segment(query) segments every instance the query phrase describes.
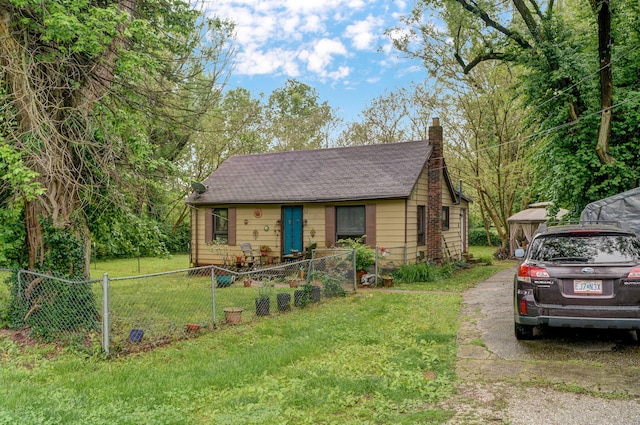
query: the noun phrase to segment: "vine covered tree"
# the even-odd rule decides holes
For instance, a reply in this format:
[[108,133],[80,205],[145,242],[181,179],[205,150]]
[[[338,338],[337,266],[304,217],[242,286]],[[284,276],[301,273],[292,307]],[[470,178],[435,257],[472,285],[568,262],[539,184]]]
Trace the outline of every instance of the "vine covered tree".
[[[10,181],[11,169],[1,167],[3,200],[22,203],[28,251],[27,265],[30,269],[55,268],[57,273],[76,276],[87,274],[90,246],[88,208],[123,201],[131,188],[140,187],[141,182],[159,176],[195,129],[220,81],[230,51],[227,44],[234,28],[229,23],[204,17],[187,3],[179,0],[157,2],[142,0],[72,1],[50,0],[0,0],[0,87],[3,115],[0,125],[3,147],[16,155],[33,175],[25,177],[21,186]],[[55,264],[47,260],[56,240],[49,233],[64,233],[70,251],[82,248],[84,262]],[[42,189],[28,192],[23,189],[35,183]]]

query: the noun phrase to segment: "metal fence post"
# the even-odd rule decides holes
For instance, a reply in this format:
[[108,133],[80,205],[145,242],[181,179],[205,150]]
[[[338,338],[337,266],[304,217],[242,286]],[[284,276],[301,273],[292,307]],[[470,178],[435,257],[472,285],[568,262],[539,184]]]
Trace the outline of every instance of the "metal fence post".
[[357,278],[356,259],[356,251],[354,248],[352,251],[352,263],[353,277],[354,291],[358,290],[357,289]]
[[212,312],[213,328],[217,324],[216,311],[215,287],[215,267],[211,267],[211,280],[212,302]]
[[103,349],[108,356],[109,352],[110,331],[109,304],[109,282],[108,273],[104,273],[103,278],[103,282],[102,289],[103,293],[102,314],[102,332],[103,338],[102,345]]
[[374,278],[375,286],[378,286],[378,282],[379,264],[379,247],[377,244],[375,247],[375,259],[374,274],[375,274]]

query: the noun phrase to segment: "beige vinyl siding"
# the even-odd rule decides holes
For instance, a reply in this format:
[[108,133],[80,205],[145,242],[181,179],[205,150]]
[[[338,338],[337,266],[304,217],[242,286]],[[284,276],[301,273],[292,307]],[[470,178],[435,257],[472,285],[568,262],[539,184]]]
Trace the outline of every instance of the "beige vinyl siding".
[[418,219],[417,214],[418,205],[424,205],[428,215],[428,207],[427,203],[428,191],[428,180],[427,176],[428,168],[425,166],[407,203],[407,244],[408,248],[407,255],[408,262],[415,262],[417,258],[419,258],[427,254],[421,254],[421,252],[426,252],[426,245],[417,246],[417,223]]
[[[192,262],[202,265],[217,264],[222,264],[225,251],[234,260],[236,256],[241,256],[240,242],[250,242],[254,250],[258,251],[261,245],[268,245],[271,249],[268,256],[280,256],[280,231],[277,222],[280,218],[280,206],[215,205],[215,208],[236,208],[236,245],[231,246],[227,245],[209,245],[205,243],[205,223],[207,219],[211,220],[210,213],[213,206],[201,207],[195,210],[197,216],[192,224],[193,229],[191,242],[194,247],[197,239],[197,259],[192,257]],[[256,207],[260,209],[263,214],[259,217],[255,216]],[[266,225],[269,229],[265,230]]]
[[461,201],[461,204],[455,205],[450,193],[448,190],[444,190],[442,205],[449,207],[449,230],[443,232],[444,240],[447,245],[443,244],[443,247],[445,258],[451,257],[452,260],[458,260],[462,258],[462,233],[461,212],[462,208],[468,207],[468,203],[465,201]]
[[390,248],[404,246],[405,244],[405,200],[394,200],[392,201],[380,201],[376,203],[376,245]]
[[303,207],[303,220],[307,219],[307,225],[303,225],[303,246],[306,248],[311,243],[315,242],[319,248],[326,247],[325,234],[325,204],[305,204]]

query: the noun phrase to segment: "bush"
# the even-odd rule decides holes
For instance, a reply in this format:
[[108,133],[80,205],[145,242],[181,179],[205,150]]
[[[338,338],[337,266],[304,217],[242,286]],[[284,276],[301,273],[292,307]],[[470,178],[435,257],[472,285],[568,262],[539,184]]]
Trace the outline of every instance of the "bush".
[[[58,332],[97,329],[98,317],[97,303],[90,283],[86,282],[84,275],[84,246],[82,240],[65,230],[53,227],[48,221],[43,226],[43,236],[47,250],[43,263],[39,271],[22,273],[19,280],[17,270],[10,276],[11,289],[10,302],[7,315],[10,326],[14,328],[31,327],[31,332],[42,337],[47,337]],[[51,275],[58,275],[61,279],[46,277]]]
[[357,271],[368,271],[375,263],[375,252],[371,247],[363,243],[364,237],[356,239],[341,239],[336,242],[336,245],[346,248],[355,249],[355,265]]
[[[469,231],[469,245],[474,246],[489,246],[485,229],[484,226],[480,228],[474,228]],[[490,229],[489,234],[490,234],[491,246],[501,246],[502,242],[494,229]]]
[[445,264],[441,266],[437,266],[429,263],[416,263],[414,264],[404,264],[393,274],[395,279],[403,283],[426,282],[433,282],[452,276],[454,269],[454,265],[450,264]]

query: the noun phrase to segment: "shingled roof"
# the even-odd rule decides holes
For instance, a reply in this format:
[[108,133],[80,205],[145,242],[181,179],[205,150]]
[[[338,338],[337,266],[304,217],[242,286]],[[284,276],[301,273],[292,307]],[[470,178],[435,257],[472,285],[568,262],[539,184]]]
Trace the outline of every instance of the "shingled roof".
[[224,161],[212,175],[203,182],[207,190],[201,194],[192,193],[187,200],[188,204],[244,204],[308,202],[324,202],[354,200],[408,198],[412,191],[434,148],[426,141],[409,142],[311,150],[233,156]]

